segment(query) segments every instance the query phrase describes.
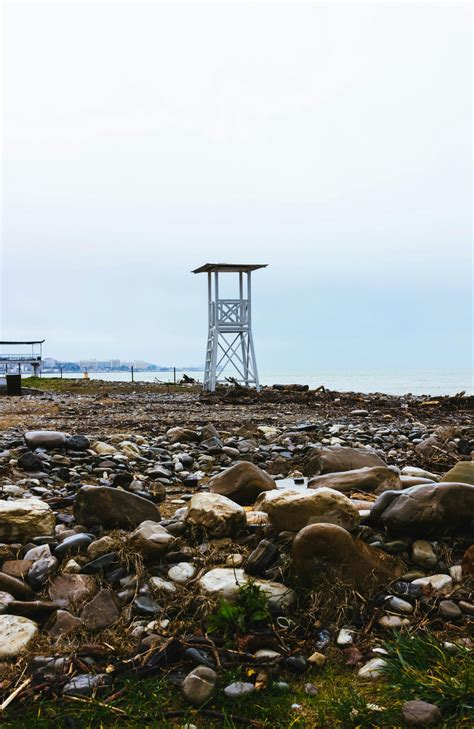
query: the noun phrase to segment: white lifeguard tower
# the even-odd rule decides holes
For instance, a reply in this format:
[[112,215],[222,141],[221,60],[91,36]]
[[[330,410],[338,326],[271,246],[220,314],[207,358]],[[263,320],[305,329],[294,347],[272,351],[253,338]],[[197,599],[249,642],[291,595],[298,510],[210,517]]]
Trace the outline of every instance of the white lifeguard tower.
[[[208,281],[208,333],[204,380],[204,389],[213,393],[218,383],[225,382],[224,369],[232,367],[237,374],[235,381],[248,387],[255,386],[258,392],[260,388],[252,333],[251,318],[251,275],[253,271],[267,266],[267,264],[239,264],[207,263],[193,271],[194,274],[207,273]],[[238,298],[219,298],[219,277],[220,273],[238,273]]]

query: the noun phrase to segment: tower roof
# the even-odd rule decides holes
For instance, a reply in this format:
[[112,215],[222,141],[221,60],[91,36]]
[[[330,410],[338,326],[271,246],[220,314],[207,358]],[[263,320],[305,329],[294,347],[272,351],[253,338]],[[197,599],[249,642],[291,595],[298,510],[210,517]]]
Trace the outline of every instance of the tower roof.
[[267,267],[268,264],[239,264],[217,263],[207,263],[192,271],[193,273],[214,272],[250,272],[262,268]]

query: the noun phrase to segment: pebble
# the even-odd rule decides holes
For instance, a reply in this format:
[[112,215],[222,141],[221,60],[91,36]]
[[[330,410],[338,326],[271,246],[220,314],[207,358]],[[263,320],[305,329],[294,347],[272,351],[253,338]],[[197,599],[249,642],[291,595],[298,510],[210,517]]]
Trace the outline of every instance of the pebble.
[[326,656],[323,654],[319,652],[314,652],[307,660],[309,661],[308,662],[318,667],[322,667],[325,664],[326,660]]
[[236,699],[249,694],[253,692],[255,688],[254,684],[247,682],[238,681],[230,684],[224,688],[224,693],[228,699],[229,698]]
[[429,569],[435,567],[437,563],[437,558],[432,546],[427,540],[417,540],[413,542],[412,549],[412,561],[416,564]]
[[437,574],[414,580],[412,584],[420,586],[430,592],[437,594],[447,594],[451,592],[453,585],[453,580],[449,575],[443,574]]
[[342,628],[339,632],[336,641],[337,645],[342,646],[347,646],[352,644],[354,639],[354,631],[348,629]]
[[168,577],[174,582],[180,584],[184,584],[186,583],[195,576],[197,571],[195,566],[187,562],[180,562],[169,569],[168,573]]
[[385,615],[380,618],[378,622],[381,627],[389,629],[399,629],[405,625],[407,625],[411,622],[407,619],[399,616],[393,615]]
[[358,674],[359,678],[367,678],[376,679],[380,678],[384,670],[387,665],[387,661],[382,658],[374,658],[371,659],[359,669]]
[[442,618],[449,621],[456,621],[462,617],[462,611],[456,603],[451,600],[442,600],[439,604],[439,612]]
[[285,664],[288,669],[293,673],[297,674],[301,674],[305,672],[307,668],[307,662],[304,656],[299,655],[295,656],[291,656],[286,659]]
[[72,696],[91,696],[98,688],[102,687],[111,686],[112,680],[110,676],[106,674],[79,674],[72,679],[72,680],[65,684],[62,690],[63,695]]
[[413,700],[405,703],[402,709],[402,716],[406,725],[411,726],[425,726],[438,723],[442,717],[440,709],[436,705],[420,700]]
[[399,613],[409,614],[413,613],[414,608],[412,604],[407,601],[397,597],[391,597],[387,600],[386,605],[389,609]]

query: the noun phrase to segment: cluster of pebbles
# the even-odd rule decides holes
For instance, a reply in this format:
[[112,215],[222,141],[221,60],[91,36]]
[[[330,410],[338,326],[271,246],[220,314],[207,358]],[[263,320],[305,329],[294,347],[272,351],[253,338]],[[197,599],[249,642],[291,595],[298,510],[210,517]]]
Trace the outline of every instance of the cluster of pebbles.
[[[143,673],[176,664],[175,674],[189,703],[200,706],[221,689],[231,698],[254,691],[263,671],[285,691],[291,677],[323,666],[331,649],[342,651],[361,677],[376,678],[384,668],[382,641],[394,629],[427,625],[445,634],[448,646],[469,645],[469,629],[474,613],[471,579],[474,573],[474,466],[469,429],[464,425],[428,426],[411,418],[394,423],[382,415],[375,424],[366,409],[356,409],[342,422],[328,420],[285,425],[283,415],[276,424],[217,428],[210,423],[197,427],[173,426],[160,434],[105,432],[100,437],[49,430],[2,433],[0,447],[0,675],[12,675],[13,664],[26,668],[36,685],[54,682],[55,692],[86,697],[101,688],[108,693],[124,662]],[[286,631],[286,641],[276,640],[274,630],[247,637],[230,651],[206,632],[206,611],[221,598],[233,601],[241,585],[251,581],[266,593],[277,632]],[[365,597],[363,608],[350,610],[351,622],[342,625],[322,609],[306,613],[296,606],[299,588],[322,590],[335,581]],[[218,688],[220,666],[238,663],[240,651],[257,669],[257,680],[240,681]],[[99,643],[104,636],[116,643],[113,659]]]

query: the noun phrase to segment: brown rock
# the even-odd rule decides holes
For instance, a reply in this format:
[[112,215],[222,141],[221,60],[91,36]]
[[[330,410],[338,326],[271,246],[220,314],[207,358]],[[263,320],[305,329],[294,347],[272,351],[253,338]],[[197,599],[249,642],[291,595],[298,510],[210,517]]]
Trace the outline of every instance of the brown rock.
[[179,442],[183,443],[190,442],[194,442],[199,440],[199,436],[195,431],[181,427],[177,426],[170,429],[166,432],[166,434],[171,444]]
[[386,466],[383,460],[377,455],[375,451],[367,449],[361,449],[339,446],[325,446],[311,449],[303,465],[303,471],[305,475],[309,476],[353,470],[365,467]]
[[34,600],[35,594],[31,588],[27,584],[20,580],[5,573],[0,572],[0,590],[9,593],[19,600]]
[[50,586],[49,591],[50,599],[57,603],[60,607],[67,608],[83,602],[94,595],[97,589],[94,577],[90,575],[74,574],[60,574],[55,577]]
[[316,560],[322,560],[331,565],[336,569],[340,579],[360,590],[373,589],[381,587],[402,574],[403,569],[399,561],[385,552],[374,547],[368,545],[341,527],[333,524],[315,524],[304,527],[296,536],[292,546],[292,556],[296,572],[303,582],[310,584],[317,572]]
[[57,638],[68,634],[79,628],[83,625],[82,621],[67,611],[63,610],[58,610],[56,614],[56,619],[48,631],[51,636]]
[[161,517],[158,507],[152,502],[133,493],[114,488],[103,486],[91,486],[87,485],[81,487],[77,493],[74,505],[74,514],[77,522],[87,526],[102,525],[109,528],[137,526],[144,521],[149,520],[159,522]]
[[390,491],[381,494],[375,503],[370,516],[370,524],[385,527],[390,534],[398,536],[412,536],[417,538],[438,537],[443,534],[458,535],[471,532],[474,526],[474,486],[463,483],[441,483],[416,486],[400,492]]
[[29,570],[34,563],[34,560],[23,560],[8,560],[3,563],[2,568],[2,572],[19,579],[24,579],[28,573]]
[[358,526],[360,519],[358,511],[347,496],[335,490],[325,488],[297,491],[289,489],[262,493],[258,498],[255,508],[267,513],[272,525],[278,532],[287,531],[298,531],[309,524],[322,523],[330,523],[339,525],[351,531]]
[[34,449],[39,447],[42,448],[57,448],[63,446],[66,441],[66,436],[64,433],[55,431],[29,431],[24,434],[26,445],[30,448]]
[[120,612],[115,602],[113,593],[106,589],[102,589],[91,601],[85,605],[81,613],[80,617],[87,629],[95,631],[101,630],[109,627],[117,621],[120,616]]
[[318,488],[324,486],[334,489],[343,493],[354,491],[358,491],[379,494],[387,490],[400,490],[402,485],[398,474],[387,467],[381,466],[376,467],[365,467],[353,470],[326,474],[313,477],[308,483],[308,488]]
[[413,700],[405,703],[402,709],[402,716],[405,723],[409,726],[425,726],[439,723],[442,715],[440,710],[436,705],[420,700]]
[[472,544],[465,552],[463,556],[461,564],[461,568],[463,576],[470,576],[474,575],[474,544]]
[[243,506],[252,505],[260,493],[267,491],[273,490],[277,488],[275,481],[264,471],[254,464],[246,461],[241,461],[231,466],[211,479],[209,486],[211,492],[221,494]]
[[440,480],[440,482],[447,482],[466,483],[474,486],[474,461],[463,461],[458,463],[445,474]]
[[8,604],[8,614],[17,615],[29,618],[37,622],[41,623],[49,619],[52,614],[57,611],[58,605],[52,602],[42,600],[22,601],[16,600]]

